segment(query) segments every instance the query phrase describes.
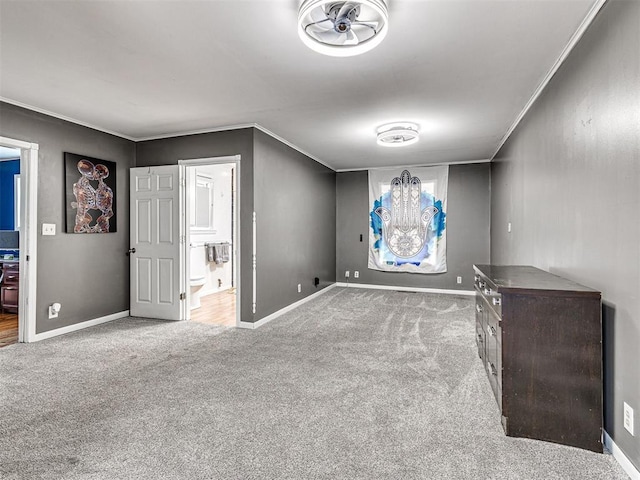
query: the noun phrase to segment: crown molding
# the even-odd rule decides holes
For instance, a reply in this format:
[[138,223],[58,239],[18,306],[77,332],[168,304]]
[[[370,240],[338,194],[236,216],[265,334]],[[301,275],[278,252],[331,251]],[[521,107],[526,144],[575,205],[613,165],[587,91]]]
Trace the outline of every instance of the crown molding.
[[314,156],[290,142],[276,134],[258,124],[253,124],[255,128],[277,140],[304,155],[310,158],[333,171],[337,171],[334,167],[327,163]]
[[92,129],[128,140],[132,141],[136,141],[136,139],[122,133],[113,131],[70,117],[37,107],[4,97],[0,97],[0,101],[6,103],[49,116]]
[[211,133],[244,129],[250,128],[254,128],[273,138],[328,168],[334,171],[336,171],[334,167],[307,152],[294,144],[257,123],[246,123],[212,128],[193,130],[147,137],[136,138],[135,141],[140,142],[144,141],[164,139],[192,135]]
[[491,158],[492,161],[497,155],[528,112],[556,73],[564,63],[573,50],[608,0],[597,0],[589,11],[580,25],[560,54],[551,68],[536,89],[524,107],[500,141],[498,146]]
[[199,129],[174,132],[144,137],[135,137],[134,142],[140,142],[166,139],[194,135],[239,130],[252,128],[256,128],[256,123],[247,123],[245,124],[239,124],[224,126]]
[[490,163],[493,159],[482,159],[478,160],[459,161],[445,162],[440,162],[428,164],[395,165],[380,166],[374,167],[365,167],[353,168],[339,169],[335,170],[337,173],[359,171],[392,169],[409,168],[455,165],[474,164]]
[[79,125],[135,142],[139,142],[172,138],[191,135],[237,130],[251,128],[255,128],[304,155],[332,170],[336,171],[334,167],[314,156],[287,140],[264,127],[256,123],[250,123],[208,128],[170,133],[144,137],[134,137],[118,132],[110,130],[70,117],[4,97],[0,97],[0,101],[72,123]]

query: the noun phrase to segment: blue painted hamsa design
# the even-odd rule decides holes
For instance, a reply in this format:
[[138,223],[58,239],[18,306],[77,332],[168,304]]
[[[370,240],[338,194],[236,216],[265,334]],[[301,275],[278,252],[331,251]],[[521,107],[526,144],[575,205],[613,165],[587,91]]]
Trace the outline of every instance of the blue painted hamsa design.
[[417,177],[412,177],[408,170],[404,170],[399,177],[393,178],[390,185],[390,193],[391,209],[381,206],[374,210],[375,214],[379,216],[382,222],[383,236],[386,245],[393,254],[401,258],[410,258],[415,256],[424,248],[427,241],[427,232],[432,219],[440,211],[434,206],[429,206],[421,210],[421,180]]

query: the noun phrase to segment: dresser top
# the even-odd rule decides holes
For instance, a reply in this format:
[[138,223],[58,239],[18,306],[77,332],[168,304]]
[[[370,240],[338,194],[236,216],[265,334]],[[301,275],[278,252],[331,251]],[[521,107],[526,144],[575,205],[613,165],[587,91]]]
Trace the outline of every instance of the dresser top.
[[478,265],[474,265],[475,269],[485,275],[497,288],[498,292],[526,293],[528,291],[537,291],[542,290],[570,294],[600,296],[600,292],[577,283],[531,266],[524,266]]

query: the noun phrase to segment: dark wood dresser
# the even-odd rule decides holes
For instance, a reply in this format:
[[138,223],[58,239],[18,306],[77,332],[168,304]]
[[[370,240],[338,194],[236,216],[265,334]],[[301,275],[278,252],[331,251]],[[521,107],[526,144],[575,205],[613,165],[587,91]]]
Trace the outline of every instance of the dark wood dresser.
[[494,394],[501,412],[504,431],[508,436],[532,438],[602,452],[602,352],[601,293],[531,266],[474,265],[476,298],[476,338],[479,355],[483,362]]
[[0,312],[5,314],[5,311],[12,311],[17,313],[19,305],[19,263],[16,261],[4,262],[0,259]]

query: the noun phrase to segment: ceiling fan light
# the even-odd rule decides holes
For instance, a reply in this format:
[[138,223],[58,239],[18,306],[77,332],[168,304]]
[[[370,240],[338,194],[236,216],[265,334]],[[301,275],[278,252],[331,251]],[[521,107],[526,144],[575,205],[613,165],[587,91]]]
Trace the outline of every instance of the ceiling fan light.
[[418,142],[419,136],[418,125],[407,122],[397,123],[384,125],[378,128],[377,133],[377,144],[386,147],[401,147],[410,145]]
[[[385,0],[360,0],[355,2],[330,0],[304,0],[300,7],[298,17],[298,33],[303,43],[316,52],[330,56],[343,57],[358,55],[371,50],[382,42],[388,32],[388,12]],[[353,5],[348,14],[335,18],[346,6]],[[354,28],[358,28],[359,34],[354,33]]]

